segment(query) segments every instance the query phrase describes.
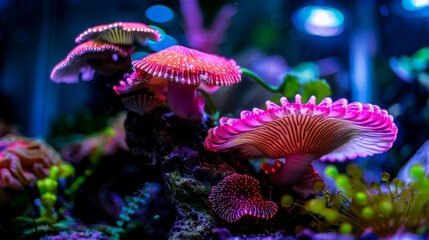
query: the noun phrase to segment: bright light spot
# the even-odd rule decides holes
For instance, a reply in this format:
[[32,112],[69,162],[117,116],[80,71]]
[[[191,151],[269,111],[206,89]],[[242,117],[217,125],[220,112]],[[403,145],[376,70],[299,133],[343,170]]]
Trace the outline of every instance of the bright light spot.
[[404,8],[405,9],[409,11],[416,11],[429,6],[429,0],[402,0],[402,5]]
[[154,5],[147,9],[145,14],[148,19],[155,23],[161,24],[171,22],[174,18],[174,12],[169,8],[163,5]]
[[339,14],[332,10],[322,9],[313,9],[310,14],[309,19],[308,17],[307,23],[315,26],[322,27],[337,27],[341,25],[343,21],[343,18],[341,13]]
[[292,19],[294,23],[299,29],[304,31],[310,34],[322,36],[334,36],[339,34],[343,31],[344,15],[338,9],[326,7],[321,7],[309,6],[303,8],[299,10],[294,14]]

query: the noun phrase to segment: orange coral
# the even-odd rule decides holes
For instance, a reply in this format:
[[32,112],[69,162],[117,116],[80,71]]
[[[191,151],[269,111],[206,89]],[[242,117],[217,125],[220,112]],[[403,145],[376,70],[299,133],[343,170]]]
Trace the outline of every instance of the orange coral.
[[54,165],[58,165],[62,162],[59,155],[52,147],[41,141],[36,139],[26,138],[14,135],[8,135],[0,139],[0,187],[9,187],[19,189],[26,185],[32,185],[39,179],[47,177],[49,173],[49,168]]

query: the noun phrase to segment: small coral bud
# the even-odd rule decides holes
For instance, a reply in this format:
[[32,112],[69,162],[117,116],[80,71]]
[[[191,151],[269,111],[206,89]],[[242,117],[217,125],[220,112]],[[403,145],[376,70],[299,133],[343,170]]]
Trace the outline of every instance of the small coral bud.
[[350,175],[355,178],[361,178],[362,176],[362,171],[354,164],[348,164],[346,168],[346,172]]
[[48,192],[48,193],[43,194],[40,199],[41,199],[42,204],[46,209],[50,209],[53,208],[54,205],[57,200],[57,199],[56,195]]
[[328,177],[335,179],[339,175],[338,168],[337,170],[336,166],[332,165],[328,165],[325,169],[325,175]]
[[57,181],[53,179],[49,178],[45,178],[37,181],[37,186],[41,194],[48,193],[55,193],[58,185]]
[[390,177],[390,174],[388,172],[385,172],[381,173],[381,179],[384,181],[389,181]]
[[110,137],[115,135],[115,129],[111,127],[107,127],[104,129],[104,133],[108,136],[110,136]]
[[367,204],[367,195],[363,192],[358,192],[355,194],[355,198],[356,202],[357,202],[361,205],[363,205]]
[[260,166],[261,170],[266,174],[270,174],[271,172],[271,165],[268,163],[262,163]]
[[57,179],[59,174],[59,170],[60,171],[58,166],[55,165],[50,168],[50,172],[48,177],[52,179]]
[[340,233],[345,234],[350,234],[352,231],[352,225],[349,223],[342,223],[340,226]]
[[393,206],[391,202],[387,201],[381,201],[379,205],[379,209],[382,214],[386,216],[390,216],[393,211]]
[[276,160],[274,165],[275,165],[277,169],[280,169],[283,165],[284,167],[284,163],[280,161]]
[[60,170],[58,178],[66,178],[75,174],[73,173],[75,172],[73,166],[71,164],[63,163],[64,164],[60,164],[59,167]]
[[324,217],[325,217],[326,221],[330,222],[334,222],[337,219],[338,213],[337,211],[333,209],[328,208],[326,209],[325,209],[321,212]]
[[348,189],[350,186],[349,179],[346,175],[342,174],[341,174],[337,176],[335,180],[337,187],[338,187],[342,189]]
[[319,191],[324,190],[326,187],[323,181],[317,180],[315,182],[314,180],[313,186],[312,184],[314,190]]
[[363,218],[368,220],[372,218],[374,216],[374,212],[372,208],[368,206],[366,208],[365,206],[362,210],[361,214]]
[[409,172],[411,177],[417,180],[424,178],[425,174],[425,170],[424,169],[420,164],[415,164],[417,165],[413,165],[410,169]]
[[293,197],[291,195],[287,194],[286,194],[282,196],[281,199],[281,206],[285,208],[290,207],[293,203]]
[[397,188],[400,189],[404,187],[405,183],[399,179],[398,178],[394,178],[392,181],[393,185]]
[[381,191],[380,186],[381,185],[377,182],[372,182],[371,185],[372,188],[377,190],[379,193]]
[[325,208],[325,201],[322,199],[314,198],[316,199],[311,199],[308,203],[308,208],[311,212],[316,213],[321,213]]

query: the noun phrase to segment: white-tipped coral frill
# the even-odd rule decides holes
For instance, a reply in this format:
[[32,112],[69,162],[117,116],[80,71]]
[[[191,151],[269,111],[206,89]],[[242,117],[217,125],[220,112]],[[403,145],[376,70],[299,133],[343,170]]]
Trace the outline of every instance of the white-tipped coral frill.
[[161,37],[160,33],[155,29],[150,27],[145,24],[136,22],[114,22],[116,23],[106,24],[100,25],[89,28],[79,35],[74,41],[78,44],[82,43],[91,39],[102,39],[102,40],[112,44],[128,45],[132,45],[135,40],[139,41],[142,45],[145,45],[148,38],[149,39],[155,41],[159,41]]

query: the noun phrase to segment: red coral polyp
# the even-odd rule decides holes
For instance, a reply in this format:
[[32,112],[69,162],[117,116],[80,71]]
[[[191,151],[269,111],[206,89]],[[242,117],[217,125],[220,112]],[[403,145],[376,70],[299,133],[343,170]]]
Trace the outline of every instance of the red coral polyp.
[[246,215],[266,219],[272,218],[277,213],[277,204],[271,201],[264,201],[260,192],[259,182],[254,178],[248,175],[234,174],[225,178],[215,186],[211,187],[211,192],[209,196],[209,200],[214,211],[217,214],[223,219],[229,222],[235,222]]

